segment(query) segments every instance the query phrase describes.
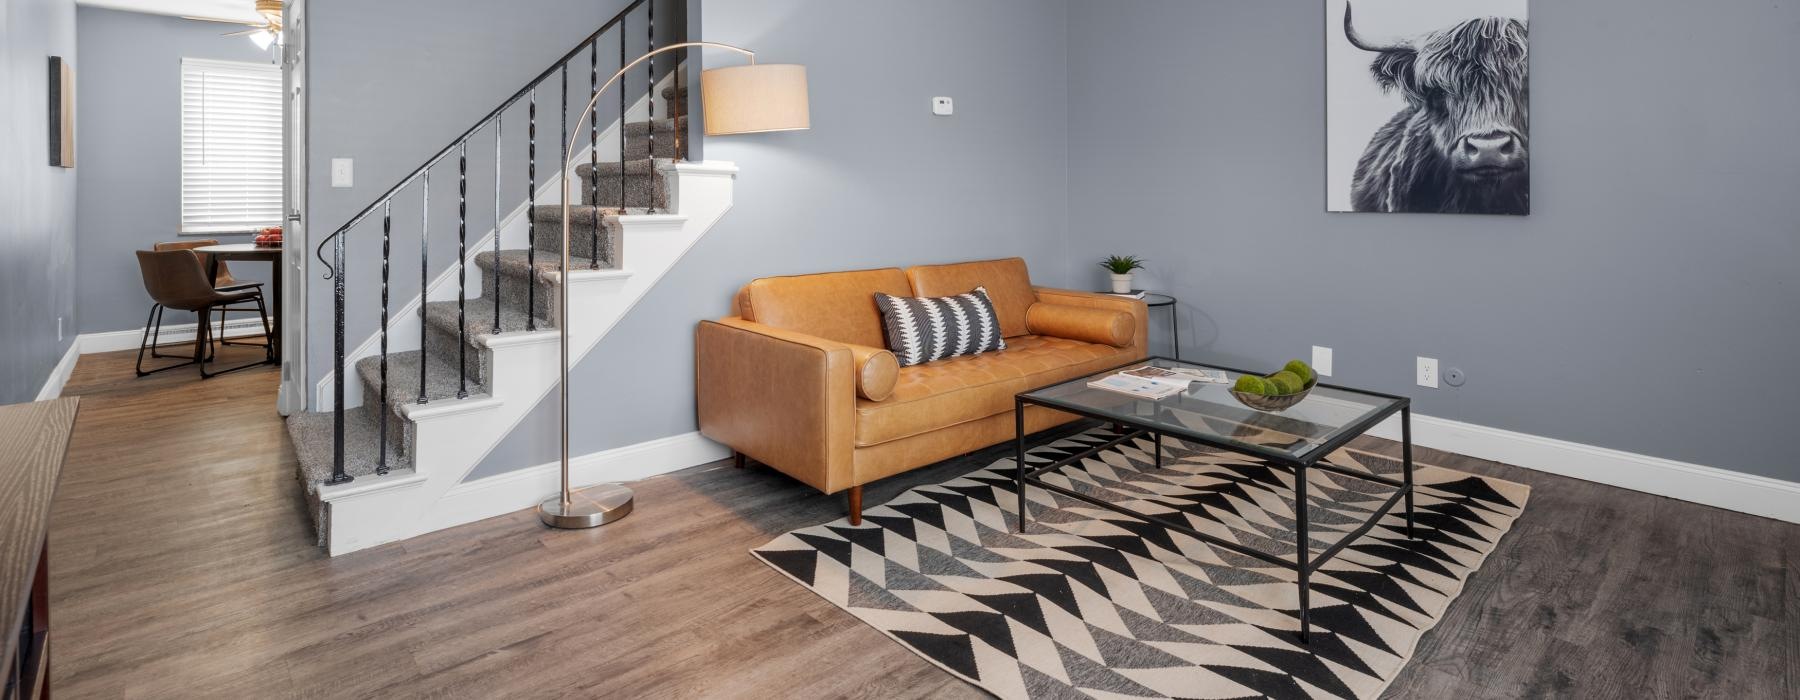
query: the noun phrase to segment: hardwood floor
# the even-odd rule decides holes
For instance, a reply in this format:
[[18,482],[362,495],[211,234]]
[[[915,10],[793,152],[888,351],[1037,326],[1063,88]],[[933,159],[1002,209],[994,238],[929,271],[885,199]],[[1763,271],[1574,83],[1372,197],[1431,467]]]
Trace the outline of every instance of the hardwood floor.
[[[129,352],[83,356],[64,394],[84,396],[52,522],[52,613],[58,633],[53,672],[59,697],[495,697],[500,696],[981,697],[968,687],[753,559],[747,551],[782,532],[842,516],[842,498],[822,496],[767,468],[733,469],[727,460],[638,483],[637,513],[597,531],[549,531],[527,510],[330,560],[314,545],[284,429],[272,409],[277,373],[264,368],[202,381],[184,370],[136,380]],[[1527,483],[1534,488],[1527,510],[1391,688],[1390,698],[1649,697],[1800,698],[1800,527],[1424,449],[1420,461]],[[1000,458],[1002,450],[988,450],[867,487],[867,503],[880,504],[915,485],[944,480]],[[1360,447],[1393,455],[1393,444],[1370,439]],[[227,349],[224,362],[251,350]]]

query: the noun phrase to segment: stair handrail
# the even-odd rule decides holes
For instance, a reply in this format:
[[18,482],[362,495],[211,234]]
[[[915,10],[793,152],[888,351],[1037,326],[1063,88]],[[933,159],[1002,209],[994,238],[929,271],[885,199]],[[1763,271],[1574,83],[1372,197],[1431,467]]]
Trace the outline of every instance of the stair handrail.
[[323,279],[332,279],[336,273],[335,267],[323,256],[325,246],[338,236],[345,234],[363,221],[385,202],[391,199],[497,119],[507,110],[527,96],[541,83],[564,68],[584,50],[595,44],[602,35],[623,21],[632,11],[652,0],[634,0],[630,4],[579,43],[468,129],[356,214],[340,227],[320,241],[315,248],[315,256],[326,269]]

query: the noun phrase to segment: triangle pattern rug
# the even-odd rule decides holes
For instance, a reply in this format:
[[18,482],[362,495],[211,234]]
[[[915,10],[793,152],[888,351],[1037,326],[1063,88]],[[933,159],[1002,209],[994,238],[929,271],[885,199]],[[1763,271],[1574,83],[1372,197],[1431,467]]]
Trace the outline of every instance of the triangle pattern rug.
[[[1405,536],[1401,505],[1312,575],[1312,643],[1299,642],[1297,572],[1038,488],[1027,489],[1033,523],[1026,534],[1017,533],[1012,459],[1004,459],[958,479],[910,490],[887,504],[867,510],[859,528],[843,520],[786,533],[752,552],[762,561],[947,671],[1000,697],[1371,698],[1380,694],[1521,512],[1530,490],[1525,485],[1429,466],[1415,467],[1415,540]],[[1294,473],[1250,458],[1165,438],[1163,468],[1154,469],[1154,442],[1140,437],[1045,475],[1046,481],[1137,510],[1180,518],[1200,531],[1293,561]],[[1307,510],[1314,556],[1361,523],[1393,493],[1392,487],[1309,469]],[[1119,436],[1099,427],[1030,451],[1027,465],[1068,457]],[[1399,461],[1346,448],[1327,460],[1342,467],[1397,477]]]

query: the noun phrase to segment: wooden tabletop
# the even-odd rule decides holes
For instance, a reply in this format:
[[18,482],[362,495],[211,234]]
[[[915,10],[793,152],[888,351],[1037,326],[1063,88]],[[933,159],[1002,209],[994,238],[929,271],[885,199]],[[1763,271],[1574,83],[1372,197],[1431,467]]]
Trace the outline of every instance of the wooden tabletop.
[[0,406],[0,637],[1,659],[12,659],[18,639],[11,625],[20,620],[30,594],[33,578],[45,540],[52,499],[60,476],[79,400],[72,397],[41,402]]
[[193,249],[197,254],[222,255],[242,255],[279,256],[283,249],[281,245],[259,245],[252,243],[231,243],[206,246]]

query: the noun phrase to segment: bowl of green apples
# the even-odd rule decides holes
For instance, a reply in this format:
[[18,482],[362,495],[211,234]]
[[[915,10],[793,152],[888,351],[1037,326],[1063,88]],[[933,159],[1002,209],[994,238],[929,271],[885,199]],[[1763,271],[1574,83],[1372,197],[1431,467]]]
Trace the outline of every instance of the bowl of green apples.
[[1302,401],[1317,383],[1317,375],[1308,364],[1298,359],[1287,362],[1282,369],[1267,375],[1241,375],[1231,389],[1232,395],[1243,404],[1255,410],[1270,412],[1279,412],[1292,407]]

